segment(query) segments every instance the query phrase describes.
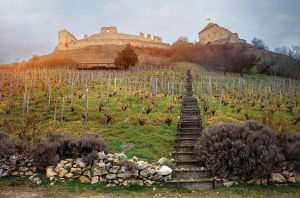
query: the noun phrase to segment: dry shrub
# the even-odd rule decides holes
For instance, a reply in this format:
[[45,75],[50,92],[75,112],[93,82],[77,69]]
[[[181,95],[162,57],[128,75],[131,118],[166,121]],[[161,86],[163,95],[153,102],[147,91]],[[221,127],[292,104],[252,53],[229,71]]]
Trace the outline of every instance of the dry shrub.
[[299,134],[287,133],[282,133],[277,135],[278,145],[282,151],[287,161],[295,161],[299,163],[300,163],[300,136]]
[[10,139],[8,134],[3,132],[0,132],[0,158],[7,157],[15,153],[16,151],[15,145],[13,141]]
[[35,161],[38,168],[43,169],[51,165],[57,164],[60,160],[68,158],[74,158],[83,157],[87,163],[90,163],[94,160],[90,158],[96,156],[93,153],[102,151],[107,152],[107,148],[105,140],[100,137],[99,135],[95,134],[88,134],[81,137],[69,134],[58,134],[50,133],[47,139],[41,139],[35,144],[31,147],[30,152],[31,156]]
[[284,158],[279,149],[276,143],[277,143],[275,132],[271,129],[254,121],[248,121],[243,125],[239,125],[223,123],[209,126],[208,130],[198,141],[195,150],[197,158],[211,168],[216,175],[222,177],[222,178],[237,179],[243,178],[250,179],[254,177],[258,177],[268,175],[276,168],[277,163],[284,160]]

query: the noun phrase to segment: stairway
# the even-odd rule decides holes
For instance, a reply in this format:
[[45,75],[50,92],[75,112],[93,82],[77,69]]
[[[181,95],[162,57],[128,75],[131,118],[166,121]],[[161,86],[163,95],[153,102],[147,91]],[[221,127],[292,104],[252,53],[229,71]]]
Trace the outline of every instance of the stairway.
[[195,158],[194,149],[196,141],[201,135],[202,128],[202,124],[200,116],[200,112],[196,98],[193,96],[192,85],[192,77],[191,70],[187,70],[186,95],[183,99],[181,110],[180,121],[177,128],[178,133],[178,137],[176,141],[175,147],[175,151],[173,154],[175,161],[175,163],[172,180],[168,182],[170,184],[176,187],[184,187],[190,190],[203,190],[215,188],[221,186],[220,180],[213,178],[210,170],[206,168]]

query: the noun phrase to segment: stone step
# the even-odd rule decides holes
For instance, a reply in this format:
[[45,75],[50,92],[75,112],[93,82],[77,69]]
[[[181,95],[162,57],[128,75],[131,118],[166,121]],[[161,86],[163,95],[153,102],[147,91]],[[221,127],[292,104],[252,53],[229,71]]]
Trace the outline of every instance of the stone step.
[[204,165],[200,162],[196,160],[175,160],[176,167],[179,169],[182,168],[195,168],[203,166]]
[[217,180],[213,178],[206,178],[202,179],[175,179],[168,182],[168,184],[169,184],[175,187],[183,187],[188,189],[189,190],[207,190],[217,188],[222,186],[222,184],[220,180]]
[[195,138],[177,138],[176,142],[177,142],[178,145],[195,145],[197,139]]
[[201,134],[199,133],[178,133],[178,136],[184,138],[193,138],[197,139],[200,138]]
[[176,143],[174,147],[177,152],[194,152],[194,145],[178,145]]
[[186,128],[198,128],[196,127],[201,128],[201,123],[199,122],[180,122],[179,127]]
[[199,133],[200,135],[201,131],[201,128],[200,127],[188,128],[182,127],[178,127],[178,131],[181,133]]
[[192,178],[193,179],[197,179],[210,178],[211,176],[211,170],[209,169],[204,169],[206,168],[201,169],[197,168],[198,169],[176,169],[176,167],[173,171],[173,176],[177,178],[184,179],[188,179]]
[[194,152],[173,152],[172,154],[175,160],[182,160],[180,161],[185,160],[193,160],[195,159]]

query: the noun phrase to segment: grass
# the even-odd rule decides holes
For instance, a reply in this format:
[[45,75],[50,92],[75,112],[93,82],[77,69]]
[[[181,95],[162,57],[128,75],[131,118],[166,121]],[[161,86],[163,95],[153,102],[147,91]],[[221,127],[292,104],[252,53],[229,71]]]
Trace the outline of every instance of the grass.
[[1,178],[0,183],[2,190],[20,191],[21,192],[31,191],[43,193],[47,193],[51,192],[57,196],[61,192],[65,197],[70,196],[83,196],[102,195],[107,196],[130,197],[151,197],[155,196],[172,197],[248,197],[295,197],[300,197],[300,191],[299,184],[277,185],[270,185],[264,186],[244,184],[237,185],[229,188],[222,188],[200,191],[189,191],[183,188],[172,188],[165,184],[158,184],[151,187],[132,185],[126,187],[122,186],[108,187],[102,184],[81,184],[78,180],[61,182],[57,182],[55,185],[51,186],[49,181],[42,175],[39,176],[42,178],[42,184],[38,186],[29,181],[27,177],[15,177]]

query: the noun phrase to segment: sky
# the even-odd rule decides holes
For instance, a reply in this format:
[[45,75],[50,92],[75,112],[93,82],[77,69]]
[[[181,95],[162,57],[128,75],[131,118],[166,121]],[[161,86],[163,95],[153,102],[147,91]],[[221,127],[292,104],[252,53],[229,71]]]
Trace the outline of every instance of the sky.
[[102,26],[116,26],[119,32],[138,35],[140,31],[149,34],[161,36],[164,42],[172,43],[177,40],[180,36],[185,36],[192,42],[198,42],[198,37],[197,33],[208,23],[208,18],[213,22],[230,30],[239,34],[239,37],[251,42],[252,38],[255,37],[263,39],[270,49],[283,46],[300,45],[300,0],[0,0],[0,63],[6,63],[24,60],[30,58],[34,55],[42,55],[51,53],[55,48],[57,41],[57,32],[64,28],[71,32],[77,39],[81,39],[86,32],[89,35],[94,34],[99,32]]

